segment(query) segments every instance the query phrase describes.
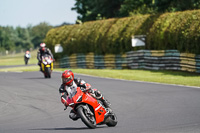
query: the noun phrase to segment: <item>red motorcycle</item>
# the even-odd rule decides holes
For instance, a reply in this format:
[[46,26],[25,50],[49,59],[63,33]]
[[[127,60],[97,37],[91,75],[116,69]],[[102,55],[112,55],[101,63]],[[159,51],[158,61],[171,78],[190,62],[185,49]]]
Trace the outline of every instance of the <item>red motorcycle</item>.
[[68,102],[70,107],[73,108],[73,109],[81,119],[84,124],[88,127],[93,129],[96,128],[96,125],[106,124],[107,126],[112,127],[116,126],[117,124],[117,118],[113,111],[109,108],[106,108],[104,107],[102,102],[92,97],[86,90],[82,89],[82,91],[80,87],[78,87],[71,90],[72,89],[67,89],[68,92],[67,101]]

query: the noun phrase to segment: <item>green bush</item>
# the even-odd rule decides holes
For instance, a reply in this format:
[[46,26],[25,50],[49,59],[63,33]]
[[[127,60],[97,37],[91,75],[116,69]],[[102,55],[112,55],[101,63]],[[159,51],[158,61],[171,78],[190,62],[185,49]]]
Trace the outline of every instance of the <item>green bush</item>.
[[200,53],[199,39],[200,35],[199,29],[200,23],[200,10],[193,10],[195,11],[190,11],[171,13],[166,13],[161,15],[154,23],[150,30],[149,35],[147,39],[148,49],[164,50],[171,49],[176,49],[180,51],[181,52],[186,52],[198,54]]
[[[65,55],[70,55],[74,53],[87,53],[92,52],[96,54],[122,54],[129,51],[141,49],[158,50],[176,49],[182,52],[186,52],[198,54],[200,53],[200,45],[198,44],[200,41],[200,10],[195,10],[193,11],[188,11],[182,12],[170,13],[151,15],[137,15],[129,17],[123,18],[118,18],[86,22],[82,24],[77,25],[70,25],[59,27],[52,29],[47,33],[45,41],[52,50],[55,44],[60,44],[63,46]],[[147,35],[145,47],[132,48],[131,43],[131,37],[134,35]]]

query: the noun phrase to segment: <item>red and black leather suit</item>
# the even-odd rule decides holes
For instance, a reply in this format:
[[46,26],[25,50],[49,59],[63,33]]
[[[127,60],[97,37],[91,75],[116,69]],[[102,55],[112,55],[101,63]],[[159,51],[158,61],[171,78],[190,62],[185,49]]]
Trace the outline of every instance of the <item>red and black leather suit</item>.
[[[68,86],[64,84],[61,84],[60,89],[59,87],[59,92],[61,95],[61,101],[65,106],[67,108],[69,104],[68,104],[66,99],[68,94],[66,89],[70,87],[72,90],[73,86],[74,88],[81,87],[89,91],[87,92],[92,96],[98,100],[102,101],[105,107],[108,108],[109,106],[109,105],[108,101],[104,99],[103,94],[102,96],[101,92],[96,89],[91,89],[91,85],[90,84],[85,82],[86,81],[79,79],[81,78],[74,78],[72,85]],[[69,116],[72,120],[77,120],[78,118],[74,111],[72,109]]]

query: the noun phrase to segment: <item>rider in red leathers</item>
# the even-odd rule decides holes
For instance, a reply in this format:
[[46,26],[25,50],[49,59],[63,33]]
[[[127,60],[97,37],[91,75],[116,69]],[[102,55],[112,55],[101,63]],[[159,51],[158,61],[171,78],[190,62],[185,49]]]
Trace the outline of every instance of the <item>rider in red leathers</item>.
[[[70,70],[65,70],[62,74],[62,83],[59,89],[59,93],[61,94],[61,102],[65,105],[65,109],[63,110],[66,110],[69,105],[68,104],[66,99],[68,94],[68,92],[69,90],[66,89],[73,89],[79,87],[83,88],[81,89],[86,89],[87,92],[92,96],[98,100],[102,101],[104,106],[107,108],[111,107],[110,106],[110,102],[109,104],[107,100],[105,100],[105,99],[101,93],[96,89],[91,89],[91,85],[90,84],[85,82],[85,81],[78,78],[79,79],[74,78],[74,75],[72,71]],[[71,111],[69,117],[73,120],[77,120],[79,118],[76,113],[72,110]]]

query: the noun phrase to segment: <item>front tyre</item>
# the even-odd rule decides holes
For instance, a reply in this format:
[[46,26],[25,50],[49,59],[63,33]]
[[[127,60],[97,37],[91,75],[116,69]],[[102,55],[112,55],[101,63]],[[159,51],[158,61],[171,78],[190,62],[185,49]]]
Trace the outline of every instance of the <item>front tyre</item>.
[[96,128],[96,121],[94,117],[95,116],[92,116],[86,113],[86,110],[82,107],[78,107],[77,112],[77,113],[80,117],[83,122],[87,127],[92,129]]
[[109,127],[113,127],[117,125],[117,118],[115,114],[113,113],[111,114],[110,115],[107,119],[106,122],[107,120],[106,125]]
[[50,67],[46,67],[45,70],[45,78],[51,78],[51,68]]

